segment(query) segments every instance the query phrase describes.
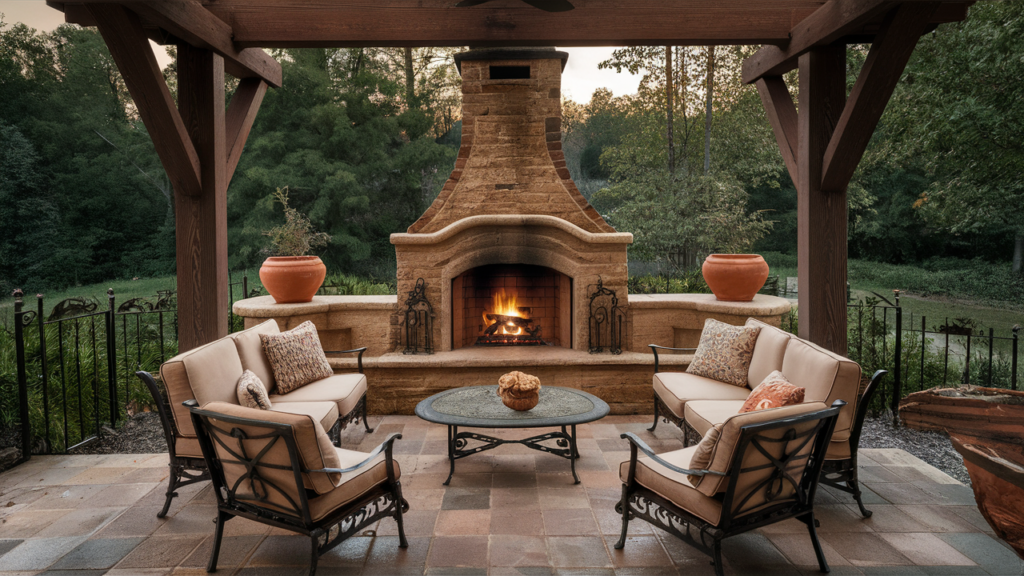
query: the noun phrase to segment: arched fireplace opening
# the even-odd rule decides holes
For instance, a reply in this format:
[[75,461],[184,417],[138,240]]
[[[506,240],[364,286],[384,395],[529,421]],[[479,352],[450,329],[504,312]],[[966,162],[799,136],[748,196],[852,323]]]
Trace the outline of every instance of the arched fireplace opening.
[[540,345],[572,347],[572,278],[556,270],[542,266],[501,264],[482,266],[468,270],[452,280],[452,349],[474,346],[533,346]]

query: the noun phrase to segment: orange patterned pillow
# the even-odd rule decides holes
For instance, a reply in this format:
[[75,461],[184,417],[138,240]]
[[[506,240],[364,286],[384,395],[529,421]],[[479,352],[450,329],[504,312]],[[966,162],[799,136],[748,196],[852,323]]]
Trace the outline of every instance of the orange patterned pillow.
[[324,352],[314,324],[309,320],[291,330],[277,334],[259,334],[264,350],[273,370],[278,393],[283,395],[312,382],[333,376],[334,373]]
[[767,376],[750,394],[740,410],[743,413],[804,403],[805,389],[791,384],[780,371],[776,370]]
[[734,326],[712,319],[707,319],[704,326],[696,352],[686,372],[721,382],[743,387],[747,386],[748,373],[755,344],[760,331],[759,327]]

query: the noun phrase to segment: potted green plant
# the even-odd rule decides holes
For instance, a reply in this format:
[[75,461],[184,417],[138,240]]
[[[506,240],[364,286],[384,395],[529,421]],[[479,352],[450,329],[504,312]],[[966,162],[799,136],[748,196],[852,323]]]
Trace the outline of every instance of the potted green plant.
[[277,303],[293,303],[310,302],[326,277],[326,267],[318,256],[307,255],[313,248],[325,246],[331,240],[328,234],[314,231],[312,224],[307,217],[294,208],[289,206],[288,187],[277,189],[274,195],[275,201],[283,206],[285,214],[285,223],[263,233],[269,237],[271,245],[266,251],[270,255],[264,262],[259,273],[262,283]]

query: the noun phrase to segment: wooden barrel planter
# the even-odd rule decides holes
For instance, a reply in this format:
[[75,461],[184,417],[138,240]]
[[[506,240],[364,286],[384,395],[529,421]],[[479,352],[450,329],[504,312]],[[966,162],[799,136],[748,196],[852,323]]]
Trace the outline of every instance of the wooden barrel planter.
[[927,390],[910,394],[899,403],[900,416],[905,425],[918,430],[943,431],[948,433],[955,448],[962,456],[969,474],[979,509],[998,536],[1010,544],[1020,557],[1024,559],[1024,392],[980,387],[965,387]]

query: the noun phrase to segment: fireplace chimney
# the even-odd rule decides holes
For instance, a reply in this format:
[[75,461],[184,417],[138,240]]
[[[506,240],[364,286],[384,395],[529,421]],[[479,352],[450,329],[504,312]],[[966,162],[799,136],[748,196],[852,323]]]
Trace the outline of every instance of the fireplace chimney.
[[408,233],[430,233],[438,231],[466,217],[482,215],[546,215],[561,218],[588,232],[599,233],[615,232],[579,192],[567,170],[561,140],[561,73],[569,55],[552,47],[534,48],[478,48],[455,55],[455,61],[463,80],[462,141],[455,167],[439,195],[425,213],[408,229]]

